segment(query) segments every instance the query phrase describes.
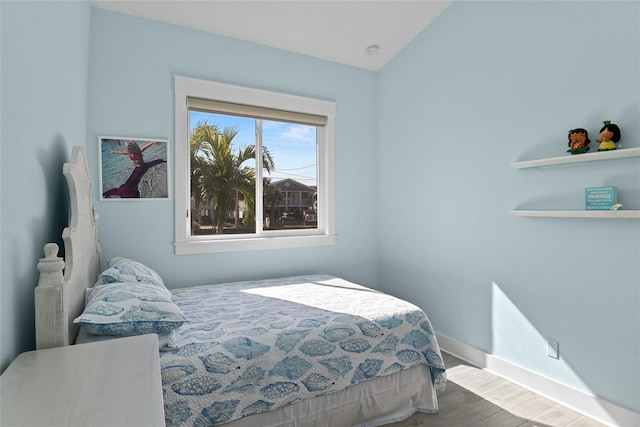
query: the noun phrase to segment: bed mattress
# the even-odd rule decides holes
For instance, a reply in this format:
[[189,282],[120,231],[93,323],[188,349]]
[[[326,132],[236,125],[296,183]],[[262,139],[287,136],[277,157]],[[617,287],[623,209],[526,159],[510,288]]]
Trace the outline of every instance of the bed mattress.
[[[189,320],[178,330],[177,349],[160,355],[167,426],[235,424],[255,425],[259,414],[271,415],[271,422],[261,418],[258,425],[327,425],[380,424],[411,415],[416,410],[431,412],[438,410],[434,390],[444,387],[446,376],[441,354],[430,323],[425,313],[413,304],[371,289],[329,275],[310,275],[171,290],[174,300]],[[329,409],[343,422],[329,423]],[[368,405],[373,406],[371,414],[358,413]],[[385,404],[394,406],[380,413]]]

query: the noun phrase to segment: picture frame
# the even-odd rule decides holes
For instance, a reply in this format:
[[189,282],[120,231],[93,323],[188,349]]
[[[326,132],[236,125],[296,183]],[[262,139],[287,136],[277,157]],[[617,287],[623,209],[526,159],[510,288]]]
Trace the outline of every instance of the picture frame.
[[102,136],[98,138],[100,197],[100,201],[153,200],[170,200],[169,172],[169,141],[165,139],[131,137]]

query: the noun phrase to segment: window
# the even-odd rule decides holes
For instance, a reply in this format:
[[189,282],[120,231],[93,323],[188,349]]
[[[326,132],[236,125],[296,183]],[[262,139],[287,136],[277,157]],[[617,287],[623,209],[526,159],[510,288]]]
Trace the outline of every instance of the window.
[[335,104],[331,102],[175,76],[176,139],[175,202],[176,224],[176,254],[184,254],[326,245],[335,243],[334,208],[334,173],[333,160]]

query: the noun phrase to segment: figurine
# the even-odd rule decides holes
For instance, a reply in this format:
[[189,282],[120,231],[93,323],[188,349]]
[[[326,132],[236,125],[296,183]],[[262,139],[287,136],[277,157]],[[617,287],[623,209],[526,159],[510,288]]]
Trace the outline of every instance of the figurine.
[[589,151],[590,147],[589,148],[590,141],[588,137],[588,131],[582,128],[577,128],[569,131],[568,134],[568,145],[570,148],[566,151],[571,153],[572,155],[577,154],[581,154]]
[[604,121],[604,126],[601,128],[600,133],[601,138],[596,140],[600,145],[598,151],[605,151],[618,149],[616,143],[621,139],[621,133],[619,127],[616,125],[611,123],[611,121]]

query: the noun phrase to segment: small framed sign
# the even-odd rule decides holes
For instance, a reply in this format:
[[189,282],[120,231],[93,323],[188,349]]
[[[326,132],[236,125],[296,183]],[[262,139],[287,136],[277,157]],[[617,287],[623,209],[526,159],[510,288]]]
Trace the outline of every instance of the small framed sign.
[[617,203],[617,191],[616,187],[590,187],[585,189],[585,196],[586,210],[611,210],[613,206]]
[[101,200],[164,200],[169,199],[168,160],[168,140],[158,139],[122,137],[99,137],[99,148],[100,196]]

